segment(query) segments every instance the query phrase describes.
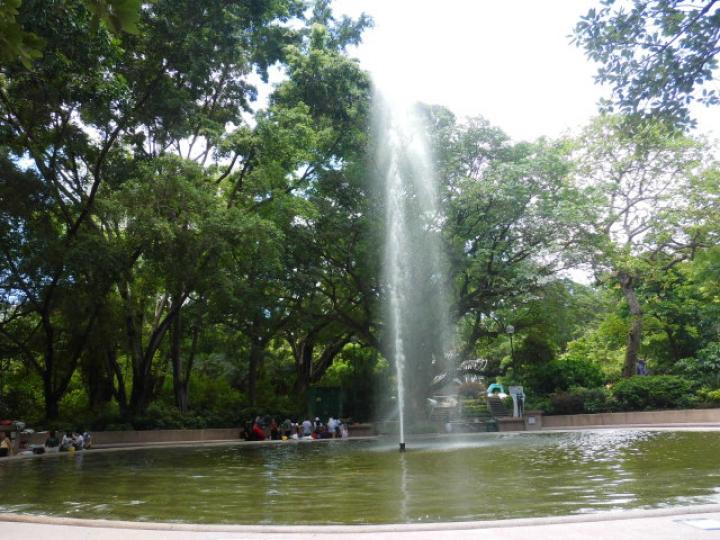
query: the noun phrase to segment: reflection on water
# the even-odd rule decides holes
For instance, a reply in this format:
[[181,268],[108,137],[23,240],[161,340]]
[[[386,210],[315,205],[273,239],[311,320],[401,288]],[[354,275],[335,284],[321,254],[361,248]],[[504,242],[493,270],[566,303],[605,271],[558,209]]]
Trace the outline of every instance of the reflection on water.
[[11,460],[0,463],[0,485],[4,485],[0,511],[47,514],[76,517],[212,523],[374,523],[490,519],[596,512],[613,509],[642,508],[720,502],[720,432],[697,432],[602,431],[593,433],[483,434],[449,438],[431,437],[409,441],[406,454],[397,453],[396,441],[332,441],[324,443],[288,443],[275,445],[207,447],[88,453],[40,459]]

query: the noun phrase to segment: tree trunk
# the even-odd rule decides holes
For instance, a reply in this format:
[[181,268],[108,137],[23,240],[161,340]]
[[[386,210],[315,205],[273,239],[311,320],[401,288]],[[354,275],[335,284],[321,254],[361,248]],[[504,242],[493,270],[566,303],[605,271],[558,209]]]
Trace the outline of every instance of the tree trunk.
[[183,384],[181,350],[182,327],[181,312],[179,312],[170,328],[170,358],[173,376],[173,386],[175,403],[181,413],[185,414],[188,409],[187,385]]
[[110,365],[107,361],[107,352],[103,347],[95,346],[91,346],[83,356],[81,364],[81,369],[86,386],[89,400],[90,409],[97,409],[103,406],[112,400],[115,393],[113,382],[114,375]]
[[183,414],[187,412],[189,408],[189,381],[197,345],[199,333],[199,329],[196,325],[192,329],[192,341],[190,350],[183,367],[182,346],[182,311],[178,311],[170,330],[170,357],[173,374],[173,386],[176,406]]
[[327,345],[315,363],[311,364],[310,383],[318,382],[324,375],[333,362],[335,358],[351,340],[351,335],[346,335],[338,338],[333,342]]
[[265,345],[263,341],[257,338],[252,338],[249,361],[248,386],[248,398],[250,406],[253,407],[256,405],[257,397],[256,393],[257,389],[257,382],[259,369],[264,357],[264,351]]
[[128,404],[126,388],[123,375],[122,370],[117,360],[117,352],[115,347],[108,347],[106,354],[109,371],[113,373],[117,382],[117,388],[113,385],[114,394],[119,407],[120,413],[123,418],[126,418],[128,413]]
[[304,395],[310,384],[314,346],[314,342],[307,338],[299,342],[301,343],[294,347],[293,346],[296,366],[296,372],[295,391],[298,396]]
[[59,400],[53,389],[51,371],[46,370],[43,375],[43,388],[45,407],[45,416],[47,420],[56,420],[59,416]]
[[138,315],[134,314],[129,289],[121,290],[121,295],[126,304],[126,329],[129,349],[131,353],[133,372],[133,381],[130,399],[129,408],[133,415],[142,414],[147,407],[152,397],[156,382],[153,378],[152,368],[155,355],[187,296],[183,294],[178,298],[176,303],[172,305],[166,315],[162,318],[161,307],[156,312],[153,330],[149,337],[147,344],[143,348],[141,331],[143,320],[143,315],[141,309]]
[[628,304],[631,317],[631,323],[627,342],[625,359],[622,373],[623,377],[630,377],[636,374],[636,368],[638,360],[638,354],[640,347],[642,335],[642,311],[635,290],[635,286],[633,282],[633,277],[626,273],[619,274],[619,281],[625,298]]

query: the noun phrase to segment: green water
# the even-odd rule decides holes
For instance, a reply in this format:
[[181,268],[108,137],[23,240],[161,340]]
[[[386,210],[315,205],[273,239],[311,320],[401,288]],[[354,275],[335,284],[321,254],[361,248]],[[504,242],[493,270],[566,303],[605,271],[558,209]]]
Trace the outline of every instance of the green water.
[[0,463],[0,511],[86,518],[207,523],[282,524],[338,524],[472,520],[557,515],[720,502],[720,432],[674,432],[608,431],[579,433],[485,434],[462,437],[409,440],[407,453],[399,454],[395,442],[367,441],[291,442],[259,446],[242,445],[67,454],[56,457],[10,460]]

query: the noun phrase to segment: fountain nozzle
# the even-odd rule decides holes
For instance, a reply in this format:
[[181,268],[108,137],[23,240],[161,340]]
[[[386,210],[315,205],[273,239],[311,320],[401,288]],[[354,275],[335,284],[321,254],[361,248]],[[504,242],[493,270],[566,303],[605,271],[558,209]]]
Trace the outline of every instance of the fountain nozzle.
[[406,449],[404,441],[399,444],[399,451],[401,452],[405,452]]

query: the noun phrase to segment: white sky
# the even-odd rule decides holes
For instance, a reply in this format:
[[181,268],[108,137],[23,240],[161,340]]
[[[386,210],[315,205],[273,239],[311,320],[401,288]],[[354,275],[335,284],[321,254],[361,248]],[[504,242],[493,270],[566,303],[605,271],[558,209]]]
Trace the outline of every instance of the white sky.
[[[367,0],[334,0],[335,13],[356,16],[363,12],[373,16],[375,27],[364,34],[363,43],[352,53],[359,58],[363,67],[372,72],[379,87],[400,89],[408,99],[447,106],[460,116],[482,115],[517,140],[528,140],[544,135],[554,137],[586,123],[597,111],[597,102],[606,90],[594,83],[595,66],[585,58],[583,51],[571,44],[569,36],[576,22],[590,7],[599,5],[598,0]],[[702,132],[714,131],[713,136],[720,136],[720,105],[709,109],[700,106],[695,112]]]

